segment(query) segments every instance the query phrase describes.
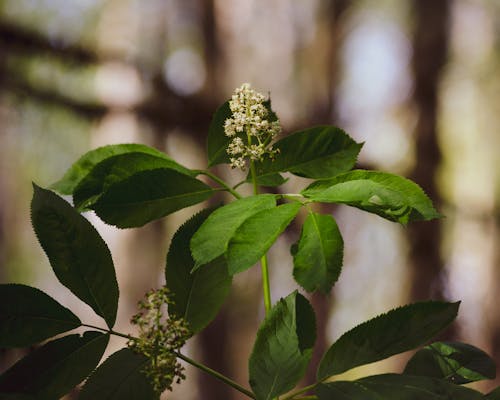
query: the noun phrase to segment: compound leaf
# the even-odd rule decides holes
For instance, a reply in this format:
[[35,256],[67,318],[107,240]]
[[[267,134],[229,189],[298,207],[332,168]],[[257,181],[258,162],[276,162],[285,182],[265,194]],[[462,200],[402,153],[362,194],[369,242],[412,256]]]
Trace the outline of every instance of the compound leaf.
[[59,281],[68,288],[78,297],[90,306],[96,313],[104,318],[108,326],[112,327],[115,322],[119,295],[113,262],[109,249],[99,234],[91,224],[64,200],[54,193],[34,185],[34,193],[31,209],[32,223],[36,234],[41,245],[48,257],[51,265]]
[[422,220],[430,220],[441,216],[434,208],[431,201],[417,184],[400,176],[376,171],[355,170],[337,176],[331,179],[314,182],[300,193],[316,202],[343,203],[378,215],[391,221],[407,224],[408,222]]
[[116,400],[158,400],[160,396],[154,390],[146,375],[143,371],[150,361],[145,356],[138,354],[127,348],[123,348],[106,359],[91,375],[83,387],[79,397],[80,400],[93,400],[97,399]]
[[315,317],[313,309],[304,297],[296,291],[279,301],[271,310],[258,330],[257,337],[249,361],[249,370],[250,384],[257,400],[269,400],[292,389],[303,376],[312,355],[312,351],[316,338]]
[[88,331],[82,336],[77,334],[71,335],[49,342],[26,356],[11,367],[0,376],[0,393],[17,393],[32,396],[38,399],[59,399],[89,375],[97,366],[104,352],[109,340],[109,335],[93,331]]
[[165,272],[167,285],[173,296],[174,303],[169,305],[169,313],[185,319],[188,323],[191,332],[196,333],[203,329],[217,314],[228,294],[233,278],[228,274],[227,265],[224,258],[220,257],[192,273],[194,262],[190,252],[189,244],[193,235],[201,225],[213,211],[213,209],[205,209],[184,223],[173,236],[167,256],[166,268]]
[[319,290],[324,293],[329,292],[333,285],[337,280],[340,274],[343,260],[343,240],[334,218],[330,215],[326,215],[310,212],[305,220],[298,243],[292,246],[292,250],[294,267],[293,274],[296,281],[308,292]]
[[457,315],[459,303],[450,303],[434,301],[411,304],[395,309],[363,323],[342,335],[328,350],[323,357],[318,368],[318,379],[322,380],[334,375],[339,374],[357,366],[375,362],[396,354],[413,349],[423,344],[429,340],[453,321]]
[[78,317],[51,297],[36,288],[18,284],[5,284],[0,286],[0,347],[25,347],[40,342],[53,336],[81,326],[81,322]]

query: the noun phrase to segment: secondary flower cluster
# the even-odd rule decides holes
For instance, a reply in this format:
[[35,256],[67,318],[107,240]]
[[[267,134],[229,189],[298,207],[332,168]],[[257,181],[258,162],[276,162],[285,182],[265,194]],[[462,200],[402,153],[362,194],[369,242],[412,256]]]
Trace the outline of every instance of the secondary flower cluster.
[[246,166],[245,159],[256,160],[262,160],[265,154],[272,157],[277,153],[272,148],[271,142],[281,130],[280,122],[277,118],[272,119],[269,111],[265,104],[266,99],[263,95],[252,89],[250,84],[244,83],[241,87],[236,89],[229,103],[230,109],[232,113],[232,118],[226,119],[224,127],[226,136],[233,139],[228,145],[227,152],[230,156],[230,160],[232,168],[238,168],[244,170]]
[[156,290],[152,290],[147,293],[144,300],[139,302],[139,312],[133,316],[131,322],[139,327],[139,337],[130,339],[127,344],[132,350],[145,356],[150,360],[143,371],[149,378],[156,392],[160,393],[167,389],[172,391],[172,382],[178,383],[185,378],[184,369],[177,360],[176,352],[182,347],[191,335],[184,320],[164,316],[162,309],[165,305],[173,303],[167,287]]

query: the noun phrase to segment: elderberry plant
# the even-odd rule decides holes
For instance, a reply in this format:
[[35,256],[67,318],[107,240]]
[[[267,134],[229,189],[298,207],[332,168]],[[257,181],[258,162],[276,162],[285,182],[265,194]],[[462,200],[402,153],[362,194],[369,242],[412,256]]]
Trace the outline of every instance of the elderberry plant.
[[[296,132],[275,141],[282,128],[269,100],[244,83],[215,113],[208,133],[207,170],[191,170],[158,150],[139,144],[110,145],[87,152],[48,190],[35,185],[31,211],[33,228],[58,280],[103,318],[106,326],[94,326],[84,323],[74,313],[38,289],[20,284],[0,284],[0,348],[24,347],[44,343],[0,375],[0,399],[58,399],[85,380],[78,398],[85,400],[115,399],[126,400],[158,399],[160,394],[185,378],[179,360],[183,360],[253,399],[388,400],[500,399],[500,388],[486,395],[461,385],[495,377],[495,364],[488,355],[476,347],[460,342],[429,342],[455,319],[460,303],[433,301],[415,303],[389,311],[348,331],[330,346],[317,366],[317,381],[309,386],[296,388],[310,361],[316,337],[314,312],[306,297],[296,290],[284,298],[272,303],[266,252],[299,213],[306,214],[300,236],[291,249],[294,279],[303,291],[329,293],[341,273],[344,242],[333,216],[313,211],[312,203],[346,204],[402,224],[441,217],[417,183],[385,172],[352,169],[362,145],[334,126],[319,126]],[[140,333],[136,336],[114,331],[119,293],[112,257],[104,240],[81,213],[92,210],[105,222],[120,228],[138,227],[189,206],[203,202],[223,190],[235,199],[218,207],[204,209],[180,226],[172,239],[166,259],[166,286],[149,292],[139,304],[139,312],[131,318]],[[249,387],[230,378],[186,356],[181,350],[186,341],[202,330],[214,319],[229,293],[233,276],[260,263],[266,315],[259,328],[249,360]],[[400,374],[380,374],[352,381],[334,379],[339,373],[413,349],[418,349]],[[285,183],[284,172],[313,180],[299,194],[260,193],[260,187],[276,188]],[[208,169],[222,163],[248,172],[245,179],[233,187]],[[124,347],[99,364],[111,334],[125,338]],[[254,195],[243,197],[237,189],[244,184],[252,185]],[[88,329],[83,335],[73,334],[46,340],[81,327]],[[196,178],[203,174],[215,183],[211,186]],[[73,196],[72,205],[55,193]]]

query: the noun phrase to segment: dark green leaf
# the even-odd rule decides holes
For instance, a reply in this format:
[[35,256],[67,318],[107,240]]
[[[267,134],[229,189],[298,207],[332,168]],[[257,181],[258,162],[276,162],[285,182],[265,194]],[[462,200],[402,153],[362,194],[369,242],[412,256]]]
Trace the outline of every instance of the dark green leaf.
[[[283,184],[288,181],[288,177],[287,179],[283,178],[283,176],[277,173],[275,174],[270,174],[262,176],[257,176],[256,178],[257,184],[261,186],[274,187],[279,186]],[[246,181],[251,182],[251,177],[250,174]]]
[[169,305],[169,313],[182,317],[188,322],[190,330],[195,333],[203,329],[215,317],[228,294],[233,278],[227,273],[227,265],[223,257],[220,257],[209,264],[191,273],[194,266],[194,261],[191,255],[189,245],[192,236],[212,212],[212,209],[206,209],[192,217],[179,228],[172,239],[167,257],[166,270],[165,270],[167,286],[173,295],[174,303]]
[[418,351],[409,361],[404,372],[405,374],[426,376],[444,379],[456,384],[462,384],[487,379],[494,379],[496,375],[496,369],[495,362],[483,351],[471,345],[458,342],[435,342]]
[[374,171],[354,170],[327,180],[314,182],[301,193],[305,196],[316,202],[339,203],[347,204],[378,215],[389,220],[405,224],[411,221],[428,220],[440,217],[440,215],[434,208],[431,201],[417,184],[407,179],[396,175]]
[[73,193],[73,191],[85,176],[93,169],[95,165],[108,158],[116,155],[128,153],[143,153],[171,160],[166,154],[155,149],[141,144],[118,144],[114,145],[109,145],[97,148],[86,153],[76,162],[69,169],[60,180],[53,184],[51,188],[62,194],[68,195]]
[[175,162],[171,159],[145,153],[135,152],[112,156],[100,162],[82,179],[74,190],[73,194],[74,206],[81,210],[85,210],[97,201],[102,194],[112,185],[124,180],[137,173],[142,171],[163,168],[168,168],[187,175],[194,175],[191,171]]
[[77,328],[82,324],[79,318],[52,298],[43,292],[35,288],[18,284],[0,285],[0,347],[23,347],[37,343],[56,335]]
[[279,236],[291,222],[301,208],[302,204],[297,202],[284,204],[273,208],[260,211],[245,220],[236,230],[229,242],[226,257],[229,273],[232,275],[243,271],[254,265],[269,249]]
[[328,350],[320,362],[318,373],[318,379],[322,380],[333,375],[339,374],[355,367],[384,359],[390,356],[410,350],[422,345],[442,330],[454,320],[458,311],[459,303],[450,303],[434,301],[411,304],[395,309],[363,323],[342,335]]
[[297,244],[292,247],[292,251],[294,264],[294,270],[293,274],[295,279],[303,288],[309,292],[319,290],[325,293],[329,292],[333,285],[337,280],[340,274],[343,260],[343,240],[339,230],[335,221],[331,215],[322,215],[314,212],[310,212],[303,226],[300,238]]
[[145,375],[142,371],[149,361],[145,356],[138,354],[127,348],[125,348],[113,354],[100,365],[88,379],[81,392],[79,398],[81,400],[95,400],[99,399],[114,400],[158,400],[159,396],[155,391]]
[[32,223],[37,236],[59,281],[67,287],[84,302],[91,306],[96,313],[104,318],[109,327],[113,327],[116,317],[118,298],[118,289],[113,262],[108,247],[92,225],[64,200],[51,191],[40,188],[34,185],[34,196],[32,202]]
[[383,374],[364,378],[354,381],[337,381],[319,385],[316,390],[319,400],[391,400],[478,400],[484,398],[479,392],[466,388],[452,384],[442,380],[425,377],[393,374]]
[[485,399],[488,400],[500,400],[500,387],[498,387],[492,391],[485,396]]
[[279,151],[273,160],[269,159],[256,163],[257,176],[261,179],[279,172],[288,171],[296,175],[316,179],[330,178],[336,175],[350,170],[354,165],[362,145],[356,142],[340,129],[332,126],[318,126],[294,133],[276,142],[273,148]]
[[213,194],[214,190],[204,183],[196,179],[171,169],[163,168],[139,172],[124,180],[110,186],[91,207],[102,220],[119,228],[138,227],[156,219],[158,219],[183,208],[199,203],[207,199]]
[[37,349],[19,361],[0,376],[0,393],[17,393],[31,395],[38,399],[51,400],[60,398],[89,375],[98,364],[104,352],[110,336],[98,332],[90,331],[81,336],[77,334],[68,336],[52,341]]
[[227,251],[229,241],[239,226],[249,217],[262,210],[271,208],[276,206],[276,196],[269,194],[263,194],[239,199],[214,211],[201,226],[199,230],[194,234],[190,244],[192,255],[196,263],[195,269],[212,261],[222,255]]
[[271,310],[258,330],[257,337],[249,361],[249,370],[250,384],[257,400],[270,400],[288,391],[294,387],[304,374],[311,357],[316,336],[315,317],[313,309],[304,297],[296,291],[279,301]]

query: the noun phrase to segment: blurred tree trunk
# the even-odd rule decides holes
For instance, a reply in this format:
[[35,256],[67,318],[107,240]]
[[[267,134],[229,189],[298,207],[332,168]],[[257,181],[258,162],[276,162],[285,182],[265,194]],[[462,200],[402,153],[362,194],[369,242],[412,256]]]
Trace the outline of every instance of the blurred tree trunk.
[[[413,101],[417,114],[417,122],[415,132],[417,163],[412,174],[412,179],[422,186],[439,210],[442,200],[435,181],[436,173],[441,162],[441,153],[438,143],[437,126],[439,82],[447,59],[449,28],[450,1],[446,0],[437,1],[431,0],[413,0],[413,13],[415,17],[415,29],[413,37],[413,56],[412,65],[414,76],[414,86]],[[411,300],[438,299],[443,298],[443,261],[440,254],[441,242],[441,219],[429,222],[412,224],[409,228],[410,246],[410,261],[412,266],[411,289]]]

